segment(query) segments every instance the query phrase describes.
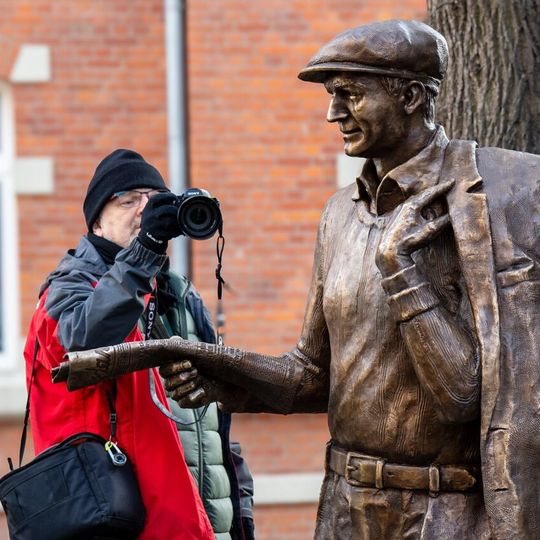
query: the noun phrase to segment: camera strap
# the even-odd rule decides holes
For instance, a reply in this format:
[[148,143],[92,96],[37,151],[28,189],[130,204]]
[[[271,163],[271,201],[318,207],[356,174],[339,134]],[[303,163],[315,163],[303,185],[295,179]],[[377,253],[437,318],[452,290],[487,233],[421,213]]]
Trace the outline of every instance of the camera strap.
[[216,243],[217,266],[215,271],[215,275],[217,280],[217,297],[216,320],[216,332],[217,344],[223,347],[224,341],[225,313],[224,313],[222,300],[223,288],[226,284],[221,274],[223,253],[225,245],[225,239],[223,235],[223,223],[222,221],[218,229],[218,237]]
[[[192,422],[186,422],[174,414],[162,403],[157,394],[155,382],[155,374],[152,368],[148,370],[148,379],[151,398],[154,404],[164,416],[178,424],[185,426],[189,426],[200,422],[204,417],[208,409],[209,405],[204,406],[199,415],[195,409],[193,412],[195,420]],[[145,340],[149,340],[152,339],[152,332],[157,315],[157,292],[154,288],[147,306],[146,319]]]
[[[34,347],[32,362],[31,373],[28,386],[27,397],[23,426],[19,448],[19,468],[21,467],[24,455],[27,437],[27,432],[30,413],[30,399],[34,378],[36,361],[39,348],[39,342],[36,336]],[[7,457],[10,471],[14,470],[13,464],[11,458]]]

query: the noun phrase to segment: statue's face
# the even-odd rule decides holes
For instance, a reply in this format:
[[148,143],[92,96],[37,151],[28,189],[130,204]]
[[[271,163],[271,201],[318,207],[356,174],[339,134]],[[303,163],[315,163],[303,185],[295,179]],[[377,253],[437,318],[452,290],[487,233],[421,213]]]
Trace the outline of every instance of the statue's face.
[[345,153],[349,156],[371,158],[383,158],[397,147],[403,139],[406,128],[406,115],[399,96],[390,96],[384,89],[376,76],[354,74],[343,72],[329,77],[325,83],[325,87],[331,96],[327,117],[328,122],[337,122],[343,137]]

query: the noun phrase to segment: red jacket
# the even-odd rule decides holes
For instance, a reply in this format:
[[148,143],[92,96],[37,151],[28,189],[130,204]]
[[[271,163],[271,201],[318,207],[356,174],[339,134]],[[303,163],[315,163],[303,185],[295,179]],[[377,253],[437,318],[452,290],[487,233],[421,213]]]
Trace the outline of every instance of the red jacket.
[[[145,297],[150,291],[153,280],[164,259],[136,243],[119,254],[114,265],[108,268],[87,239],[83,238],[77,250],[69,252],[44,285],[36,311],[31,321],[25,349],[28,383],[30,375],[36,337],[39,343],[30,407],[32,431],[36,454],[77,432],[88,431],[108,438],[110,434],[109,413],[106,391],[112,384],[107,382],[69,393],[64,384],[51,384],[50,369],[58,365],[66,351],[81,350],[126,341],[143,340],[136,324],[144,309]],[[134,465],[147,514],[146,525],[139,539],[150,540],[212,539],[214,536],[192,478],[186,465],[175,426],[157,409],[150,396],[147,370],[118,377],[116,407],[118,416],[117,441]],[[158,374],[154,373],[157,393],[165,405],[166,399]]]

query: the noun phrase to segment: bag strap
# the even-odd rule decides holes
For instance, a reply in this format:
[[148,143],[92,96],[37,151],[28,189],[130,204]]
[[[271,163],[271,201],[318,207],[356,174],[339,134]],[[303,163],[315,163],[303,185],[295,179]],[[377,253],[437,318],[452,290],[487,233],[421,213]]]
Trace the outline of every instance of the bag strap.
[[[21,467],[25,451],[30,411],[30,402],[35,372],[35,367],[39,346],[39,342],[36,336],[33,355],[30,379],[28,389],[25,413],[19,448],[19,462],[18,467]],[[117,383],[115,378],[112,384],[112,388],[111,393],[107,392],[107,396],[109,404],[110,412],[111,440],[114,440],[116,436],[117,418],[116,410],[115,406],[117,393]],[[69,444],[77,439],[84,438],[93,438],[100,441],[102,438],[91,433],[80,433],[72,436],[62,442],[62,445]],[[12,459],[8,457],[8,462],[10,471],[14,470]]]
[[116,402],[117,394],[117,382],[116,378],[112,380],[112,385],[111,390],[106,392],[110,414],[109,418],[110,422],[110,440],[114,442],[116,438],[117,422]]
[[[31,373],[28,390],[25,411],[25,415],[24,420],[19,449],[19,469],[21,466],[24,455],[27,437],[27,432],[30,410],[30,400],[34,377],[35,369],[35,364],[39,347],[39,342],[36,336],[33,355]],[[10,469],[13,470],[11,459],[8,459],[10,465]]]

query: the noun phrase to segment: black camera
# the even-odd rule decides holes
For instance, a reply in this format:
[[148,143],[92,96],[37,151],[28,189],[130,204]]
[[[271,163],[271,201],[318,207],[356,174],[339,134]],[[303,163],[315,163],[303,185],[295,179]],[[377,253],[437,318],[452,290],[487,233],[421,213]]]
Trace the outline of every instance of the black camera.
[[178,207],[177,216],[177,220],[181,230],[181,234],[197,240],[203,240],[212,237],[222,224],[222,217],[218,199],[212,198],[207,190],[195,188],[189,188],[180,195],[178,195],[174,204]]

